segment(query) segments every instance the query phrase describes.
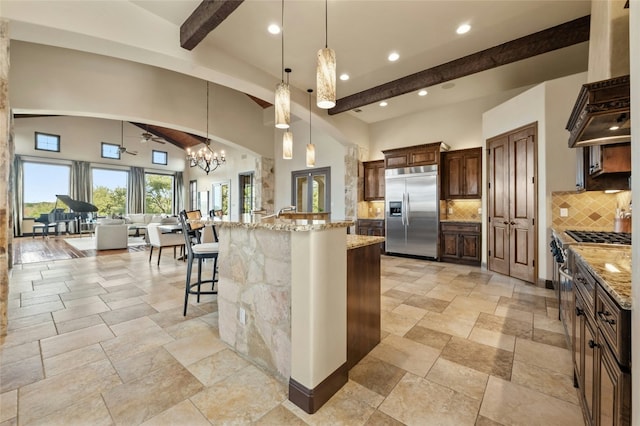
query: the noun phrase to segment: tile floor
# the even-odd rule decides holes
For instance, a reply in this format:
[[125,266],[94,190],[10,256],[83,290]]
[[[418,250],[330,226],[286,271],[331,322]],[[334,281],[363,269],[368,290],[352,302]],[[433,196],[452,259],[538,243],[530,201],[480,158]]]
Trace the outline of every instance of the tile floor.
[[15,266],[10,283],[9,334],[0,348],[0,425],[169,425],[249,424],[268,425],[582,425],[583,421],[571,375],[571,359],[565,344],[552,292],[473,267],[382,256],[382,342],[350,372],[350,382],[313,416],[305,413],[287,401],[287,387],[231,351],[218,337],[215,295],[197,305],[191,303],[186,319],[182,315],[184,263],[166,257],[159,266],[148,262],[146,252],[140,252]]

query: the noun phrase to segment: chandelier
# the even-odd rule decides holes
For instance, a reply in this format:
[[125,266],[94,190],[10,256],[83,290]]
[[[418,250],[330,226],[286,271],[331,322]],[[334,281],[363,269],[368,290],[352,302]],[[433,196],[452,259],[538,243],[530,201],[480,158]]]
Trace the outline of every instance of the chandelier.
[[206,172],[207,176],[212,171],[216,170],[220,166],[226,162],[226,159],[224,150],[220,151],[220,155],[211,148],[211,141],[208,136],[209,136],[209,84],[207,80],[207,92],[206,123],[206,138],[203,142],[204,146],[196,151],[192,152],[190,148],[187,149],[187,156],[186,158],[190,167],[199,167]]

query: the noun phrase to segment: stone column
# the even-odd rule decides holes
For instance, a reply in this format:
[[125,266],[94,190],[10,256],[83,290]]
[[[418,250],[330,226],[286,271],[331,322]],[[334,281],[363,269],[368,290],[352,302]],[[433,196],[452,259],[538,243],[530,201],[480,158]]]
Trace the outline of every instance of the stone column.
[[271,158],[259,157],[256,159],[254,188],[255,192],[255,209],[265,209],[269,214],[274,213],[275,185],[275,173],[274,175],[275,160]]
[[4,340],[7,329],[8,285],[8,274],[12,261],[11,257],[12,235],[13,235],[10,217],[12,212],[9,193],[9,181],[10,169],[13,162],[13,153],[10,122],[11,118],[8,89],[9,83],[9,29],[8,20],[0,19],[0,343]]
[[357,216],[358,188],[358,147],[355,145],[345,147],[345,214],[345,219],[350,220],[356,220]]

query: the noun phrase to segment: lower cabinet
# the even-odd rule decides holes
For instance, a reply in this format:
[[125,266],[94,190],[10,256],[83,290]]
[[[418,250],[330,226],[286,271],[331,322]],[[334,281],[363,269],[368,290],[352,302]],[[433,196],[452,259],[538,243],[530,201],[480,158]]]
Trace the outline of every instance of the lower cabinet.
[[481,227],[480,223],[464,222],[441,222],[441,251],[440,256],[442,261],[479,265],[481,261]]
[[[584,291],[577,287],[574,292],[575,302],[575,315],[572,322],[574,328],[573,345],[575,376],[586,417],[586,423],[591,426],[610,425],[631,425],[631,376],[630,365],[626,359],[626,342],[630,341],[630,334],[618,341],[612,340],[610,328],[614,327],[622,333],[627,333],[630,329],[630,320],[629,311],[624,311],[607,295],[599,284],[595,283],[597,288],[595,306],[590,306],[583,295]],[[586,280],[595,280],[591,275]],[[601,308],[607,305],[611,310]]]
[[[377,236],[385,236],[385,221],[382,219],[357,219],[357,228],[356,232],[358,235]],[[381,252],[384,252],[384,243],[381,243]]]

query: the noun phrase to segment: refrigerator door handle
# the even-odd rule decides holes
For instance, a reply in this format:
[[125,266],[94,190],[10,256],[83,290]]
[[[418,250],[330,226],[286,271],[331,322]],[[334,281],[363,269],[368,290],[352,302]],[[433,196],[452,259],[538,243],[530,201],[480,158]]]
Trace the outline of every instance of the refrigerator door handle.
[[406,194],[404,192],[402,197],[401,216],[401,222],[402,226],[405,226],[405,198]]
[[408,193],[406,193],[406,226],[410,226],[410,194]]

